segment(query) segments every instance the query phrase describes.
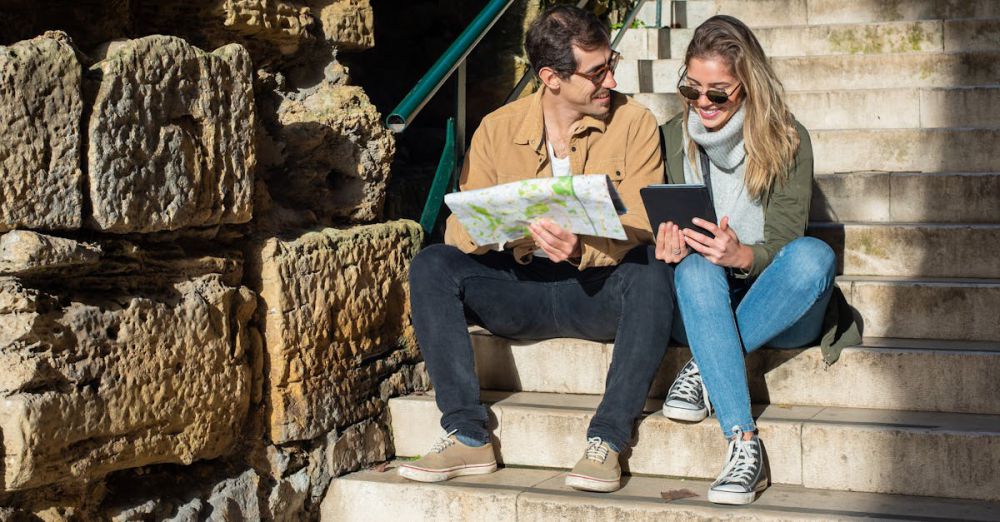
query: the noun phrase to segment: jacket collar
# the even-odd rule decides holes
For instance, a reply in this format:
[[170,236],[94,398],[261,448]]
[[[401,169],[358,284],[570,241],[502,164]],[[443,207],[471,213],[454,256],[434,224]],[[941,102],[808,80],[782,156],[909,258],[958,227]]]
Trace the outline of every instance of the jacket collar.
[[[527,111],[519,127],[514,136],[514,143],[522,145],[528,144],[536,150],[540,150],[544,141],[544,123],[542,105],[542,96],[546,89],[544,84],[532,95],[527,107]],[[571,135],[576,135],[591,129],[604,132],[607,124],[605,120],[599,119],[585,114],[581,119],[574,123],[571,129]],[[612,98],[617,93],[612,92]],[[614,103],[612,103],[612,112],[614,109]],[[609,112],[608,118],[612,117]]]

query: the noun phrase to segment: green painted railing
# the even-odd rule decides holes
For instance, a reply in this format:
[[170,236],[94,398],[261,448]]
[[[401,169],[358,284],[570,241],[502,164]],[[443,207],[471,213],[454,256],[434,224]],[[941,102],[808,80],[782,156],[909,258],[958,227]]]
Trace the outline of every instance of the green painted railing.
[[409,93],[389,115],[386,122],[387,126],[395,133],[402,132],[457,68],[464,63],[467,56],[510,5],[514,0],[491,0],[417,83]]
[[455,143],[455,118],[448,118],[446,128],[446,142],[420,219],[420,223],[426,235],[430,235],[437,221],[445,193],[448,191],[458,159]]

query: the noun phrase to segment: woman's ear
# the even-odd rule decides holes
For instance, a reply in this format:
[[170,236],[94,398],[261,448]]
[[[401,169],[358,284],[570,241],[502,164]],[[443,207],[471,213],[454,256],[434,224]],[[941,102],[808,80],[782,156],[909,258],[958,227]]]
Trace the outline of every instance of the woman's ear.
[[561,86],[561,82],[562,80],[554,70],[548,67],[543,67],[538,73],[540,79],[547,88],[551,90],[558,90]]

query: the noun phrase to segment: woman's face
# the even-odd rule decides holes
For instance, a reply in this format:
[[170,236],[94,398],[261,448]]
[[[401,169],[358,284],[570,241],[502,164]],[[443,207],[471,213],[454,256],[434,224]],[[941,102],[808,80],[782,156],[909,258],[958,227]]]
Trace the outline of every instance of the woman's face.
[[[720,57],[708,57],[704,58],[692,57],[687,65],[686,84],[700,91],[701,95],[698,99],[689,102],[697,110],[703,124],[709,131],[716,131],[722,128],[737,110],[743,94],[743,86],[733,75],[728,65]],[[722,91],[729,94],[727,101],[719,104],[709,100],[705,94],[707,90]]]

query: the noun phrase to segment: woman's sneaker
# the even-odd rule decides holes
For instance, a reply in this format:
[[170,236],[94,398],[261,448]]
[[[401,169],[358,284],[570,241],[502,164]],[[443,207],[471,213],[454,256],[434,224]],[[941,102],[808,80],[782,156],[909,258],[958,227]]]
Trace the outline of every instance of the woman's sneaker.
[[679,372],[668,393],[662,409],[663,415],[671,419],[696,422],[705,419],[711,412],[711,406],[708,398],[708,394],[695,361],[691,359]]
[[726,463],[722,472],[709,488],[708,499],[712,503],[738,505],[749,504],[753,502],[757,493],[765,489],[768,485],[768,478],[763,463],[763,454],[759,438],[755,433],[750,440],[743,440],[743,432],[736,428],[736,435],[729,445]]
[[613,449],[599,437],[588,438],[588,444],[585,454],[567,476],[565,480],[566,486],[579,490],[601,492],[611,492],[620,489],[620,482],[621,470],[619,462],[619,453]]
[[476,447],[467,446],[457,439],[453,430],[442,437],[433,445],[430,452],[423,457],[415,461],[403,464],[399,468],[399,475],[408,479],[423,482],[439,482],[458,476],[488,474],[497,470],[497,464],[491,443]]

